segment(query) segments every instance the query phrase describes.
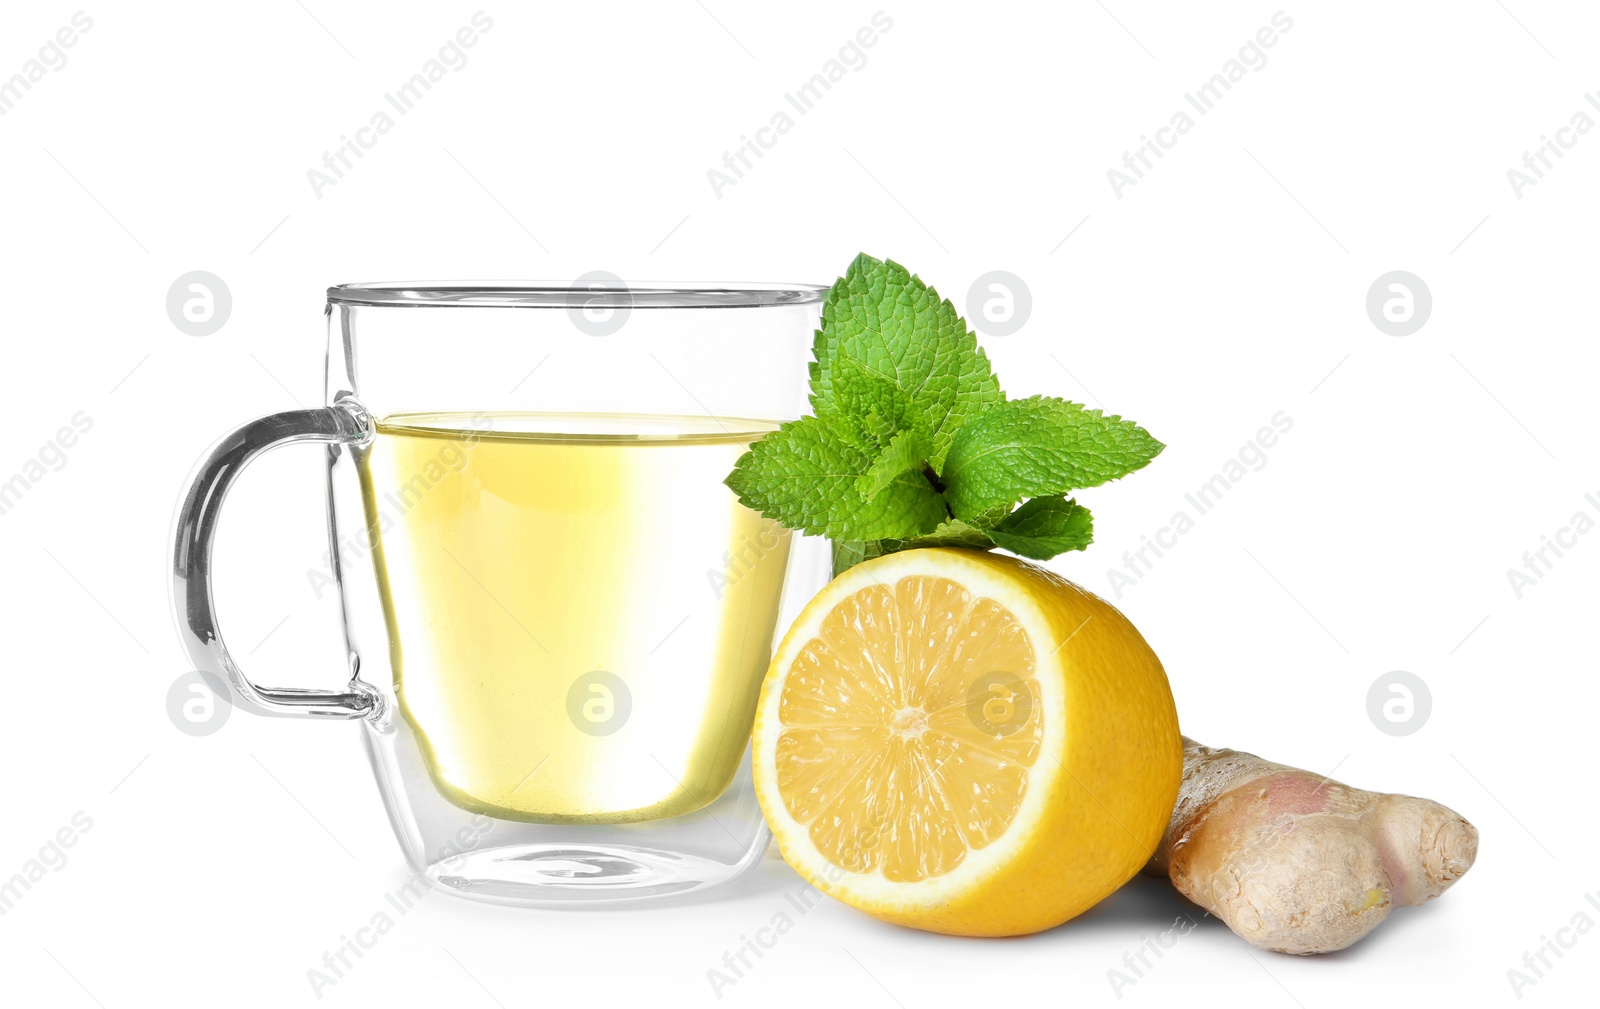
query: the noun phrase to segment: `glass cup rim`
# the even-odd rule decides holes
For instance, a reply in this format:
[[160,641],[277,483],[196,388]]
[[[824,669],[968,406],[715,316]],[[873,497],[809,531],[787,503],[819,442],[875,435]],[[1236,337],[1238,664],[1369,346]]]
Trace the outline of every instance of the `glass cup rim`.
[[475,307],[588,309],[611,307],[635,309],[706,308],[764,308],[821,302],[829,288],[824,285],[784,283],[730,282],[644,282],[629,285],[618,278],[571,281],[484,281],[480,280],[346,283],[327,288],[329,304],[396,307]]

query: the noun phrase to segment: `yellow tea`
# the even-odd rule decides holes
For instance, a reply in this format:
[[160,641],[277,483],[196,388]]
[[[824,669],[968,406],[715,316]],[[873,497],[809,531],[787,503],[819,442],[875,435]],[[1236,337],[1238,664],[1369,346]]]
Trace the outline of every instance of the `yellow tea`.
[[789,547],[787,530],[741,505],[721,482],[751,442],[776,426],[762,421],[709,417],[517,414],[402,414],[379,421],[375,441],[357,457],[402,715],[416,735],[434,783],[455,805],[499,817],[538,822],[630,822],[678,815],[705,806],[727,788],[747,745],[759,684],[769,661]]

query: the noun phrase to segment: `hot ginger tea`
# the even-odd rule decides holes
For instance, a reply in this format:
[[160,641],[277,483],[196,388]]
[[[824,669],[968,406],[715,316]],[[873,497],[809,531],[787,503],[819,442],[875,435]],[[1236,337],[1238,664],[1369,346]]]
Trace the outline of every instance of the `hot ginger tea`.
[[707,805],[728,786],[745,751],[761,679],[769,662],[789,548],[787,530],[741,505],[722,481],[751,442],[777,425],[762,421],[710,417],[516,414],[397,414],[378,422],[376,438],[357,458],[388,630],[400,712],[415,734],[434,784],[455,805],[494,816],[536,822],[630,822],[675,816]]

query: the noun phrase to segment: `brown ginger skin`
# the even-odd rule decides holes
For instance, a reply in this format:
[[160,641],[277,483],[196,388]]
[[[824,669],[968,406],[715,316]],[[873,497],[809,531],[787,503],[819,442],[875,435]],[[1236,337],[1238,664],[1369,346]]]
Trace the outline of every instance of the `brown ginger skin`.
[[1361,790],[1239,751],[1209,748],[1185,737],[1185,772],[1172,820],[1145,872],[1168,876],[1180,893],[1216,916],[1253,945],[1276,952],[1307,954],[1341,950],[1363,937],[1387,917],[1394,906],[1416,905],[1438,896],[1471,867],[1479,844],[1476,828],[1453,811],[1431,800]]

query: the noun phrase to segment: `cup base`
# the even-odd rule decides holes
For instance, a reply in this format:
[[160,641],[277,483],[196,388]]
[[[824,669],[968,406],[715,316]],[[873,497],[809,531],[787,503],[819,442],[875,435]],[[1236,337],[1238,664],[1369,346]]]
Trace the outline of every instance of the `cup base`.
[[732,881],[759,863],[771,839],[754,794],[748,744],[732,781],[715,800],[691,813],[644,822],[603,824],[550,824],[501,819],[455,805],[440,793],[428,773],[410,726],[402,719],[368,720],[362,736],[379,781],[384,803],[409,867],[432,887],[459,897],[505,905],[553,908],[600,908],[680,898]]
[[682,895],[728,881],[746,868],[748,864],[732,864],[675,852],[630,845],[535,843],[483,848],[429,865],[424,872],[430,882],[449,892],[472,899],[529,906],[567,907],[636,901]]

